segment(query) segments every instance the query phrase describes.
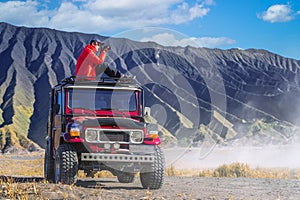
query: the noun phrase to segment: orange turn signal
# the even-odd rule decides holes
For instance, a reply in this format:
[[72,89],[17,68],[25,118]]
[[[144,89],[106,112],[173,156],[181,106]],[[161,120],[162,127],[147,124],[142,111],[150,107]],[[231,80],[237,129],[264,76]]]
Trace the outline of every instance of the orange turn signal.
[[148,137],[154,139],[158,138],[159,136],[158,137],[158,132],[156,131],[150,131]]
[[80,136],[80,129],[78,128],[71,128],[70,131],[70,135],[71,137],[75,137]]

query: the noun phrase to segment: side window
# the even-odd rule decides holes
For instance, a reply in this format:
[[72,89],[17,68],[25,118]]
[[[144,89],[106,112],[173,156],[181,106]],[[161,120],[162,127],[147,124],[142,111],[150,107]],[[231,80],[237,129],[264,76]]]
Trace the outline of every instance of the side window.
[[61,91],[56,91],[56,95],[57,99],[56,100],[56,104],[60,105],[59,106],[59,112],[56,114],[61,114],[62,110],[62,95]]
[[143,115],[143,114],[144,110],[143,112],[144,107],[143,109],[144,104],[143,100],[144,102],[143,92],[139,91],[141,92],[138,92],[138,102],[139,114],[142,115]]

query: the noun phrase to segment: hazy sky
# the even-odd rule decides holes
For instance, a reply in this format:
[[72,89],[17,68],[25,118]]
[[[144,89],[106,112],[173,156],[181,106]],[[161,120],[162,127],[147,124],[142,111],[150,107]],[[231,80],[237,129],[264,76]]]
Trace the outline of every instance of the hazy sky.
[[[86,33],[94,33],[106,36],[122,36],[141,41],[152,40],[164,45],[178,45],[183,46],[188,44],[195,46],[226,49],[231,48],[239,48],[246,49],[250,48],[263,49],[288,57],[300,60],[300,0],[294,0],[286,1],[276,0],[186,0],[70,0],[48,0],[6,1],[0,0],[0,21],[19,26],[34,27],[47,27],[59,30]],[[148,32],[149,27],[156,30]]]

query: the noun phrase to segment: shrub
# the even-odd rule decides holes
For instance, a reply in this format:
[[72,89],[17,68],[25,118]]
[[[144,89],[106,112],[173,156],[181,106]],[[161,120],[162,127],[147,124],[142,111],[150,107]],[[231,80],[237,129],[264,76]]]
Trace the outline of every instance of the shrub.
[[246,164],[240,163],[232,163],[234,164],[226,165],[227,164],[222,165],[214,170],[213,175],[215,177],[249,177],[250,174],[251,176],[251,171],[250,167]]

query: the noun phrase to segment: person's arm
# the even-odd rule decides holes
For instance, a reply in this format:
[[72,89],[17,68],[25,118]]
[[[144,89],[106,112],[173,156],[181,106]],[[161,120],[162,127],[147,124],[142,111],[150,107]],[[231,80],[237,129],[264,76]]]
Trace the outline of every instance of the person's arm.
[[92,57],[91,55],[91,62],[95,64],[95,65],[99,65],[103,63],[104,63],[104,61],[106,57],[106,52],[111,48],[108,46],[102,50],[99,55],[98,57],[95,53],[91,53]]
[[101,51],[101,52],[98,57],[95,53],[90,53],[89,55],[89,59],[91,63],[96,66],[102,64],[104,61],[106,56],[106,52],[105,51]]

